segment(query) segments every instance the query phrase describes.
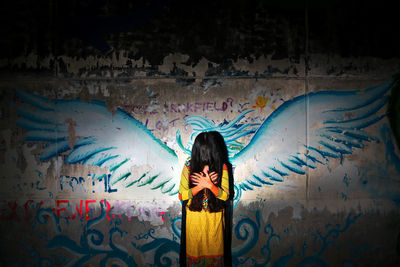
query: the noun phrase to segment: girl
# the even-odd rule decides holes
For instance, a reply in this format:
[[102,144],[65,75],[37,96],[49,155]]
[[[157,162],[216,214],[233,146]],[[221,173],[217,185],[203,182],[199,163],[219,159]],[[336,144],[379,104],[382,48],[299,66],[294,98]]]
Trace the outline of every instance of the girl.
[[182,172],[179,191],[179,197],[183,202],[182,218],[181,249],[180,262],[181,266],[224,266],[228,261],[224,259],[225,254],[229,254],[230,246],[229,222],[226,217],[226,202],[229,198],[230,182],[228,169],[229,163],[227,149],[223,137],[216,131],[200,133],[196,138],[192,149],[191,156],[186,162]]

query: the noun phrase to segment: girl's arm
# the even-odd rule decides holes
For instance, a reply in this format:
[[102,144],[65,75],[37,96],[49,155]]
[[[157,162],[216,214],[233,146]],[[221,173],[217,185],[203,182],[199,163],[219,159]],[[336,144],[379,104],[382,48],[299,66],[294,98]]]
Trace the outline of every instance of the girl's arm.
[[[229,178],[228,171],[226,165],[224,165],[223,168],[222,178],[221,185],[222,188],[220,188],[215,185],[210,177],[211,173],[209,176],[208,171],[204,171],[204,175],[199,173],[193,173],[191,177],[191,178],[196,186],[192,189],[193,195],[197,194],[201,189],[207,188],[218,198],[222,200],[227,200],[229,195]],[[196,192],[195,194],[194,191],[196,187]],[[199,189],[197,189],[198,186]]]
[[198,185],[197,185],[191,189],[192,191],[192,196],[194,196],[199,192],[204,189],[204,188]]
[[[188,179],[190,171],[189,172],[189,167],[185,164],[181,174],[181,177],[179,189],[179,199],[184,201],[189,199],[193,198],[193,190],[194,188],[189,189],[189,184]],[[197,191],[196,194],[198,193]]]
[[217,188],[219,189],[217,196],[216,194],[217,198],[218,198],[224,201],[228,199],[229,195],[229,175],[227,166],[224,163],[223,167],[221,184],[221,188]]

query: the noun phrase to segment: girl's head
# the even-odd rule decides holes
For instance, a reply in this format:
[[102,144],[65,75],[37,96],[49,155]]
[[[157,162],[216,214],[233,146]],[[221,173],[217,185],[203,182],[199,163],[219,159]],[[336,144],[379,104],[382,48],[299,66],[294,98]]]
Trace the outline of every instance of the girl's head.
[[[220,187],[223,169],[223,165],[228,163],[228,152],[223,138],[219,132],[213,131],[211,132],[202,132],[196,137],[192,148],[190,164],[190,174],[203,172],[204,166],[209,166],[209,173],[214,172],[218,173],[218,178],[215,184]],[[223,208],[224,202],[218,199],[207,189],[206,189],[194,196],[190,209],[194,211],[200,211],[202,208],[202,202],[205,191],[207,191],[207,195],[209,198],[209,207],[210,211],[218,211]],[[195,186],[190,180],[189,183],[189,187],[191,188]]]
[[198,135],[197,136],[193,145],[191,155],[191,166],[196,168],[195,172],[201,171],[205,165],[209,166],[211,171],[219,172],[219,170],[223,164],[228,162],[228,155],[226,146],[223,138],[219,132],[215,131],[209,132],[203,132]]

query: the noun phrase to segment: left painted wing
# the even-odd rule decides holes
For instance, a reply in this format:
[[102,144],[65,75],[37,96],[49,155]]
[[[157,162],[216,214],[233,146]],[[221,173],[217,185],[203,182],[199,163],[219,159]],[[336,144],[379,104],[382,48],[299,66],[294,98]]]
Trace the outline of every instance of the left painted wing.
[[379,140],[370,136],[364,129],[380,120],[385,114],[384,107],[387,101],[387,93],[393,84],[392,80],[364,90],[342,91],[322,91],[299,96],[282,104],[262,124],[254,135],[249,144],[232,158],[232,163],[235,167],[235,185],[240,190],[252,190],[256,187],[275,184],[277,182],[284,182],[284,178],[293,173],[304,175],[306,167],[315,168],[319,165],[324,164],[331,158],[339,158],[346,154],[351,154],[354,148],[363,148],[366,141]]
[[18,106],[19,119],[17,125],[27,130],[26,135],[26,142],[45,142],[47,145],[40,156],[40,160],[46,160],[65,152],[70,151],[64,161],[69,164],[85,164],[107,168],[111,174],[110,181],[112,185],[123,180],[125,187],[147,185],[154,189],[160,189],[162,193],[174,194],[178,193],[180,168],[177,156],[173,150],[156,138],[149,130],[133,117],[119,108],[114,114],[107,110],[105,103],[100,101],[84,102],[78,99],[72,100],[48,100],[42,97],[21,91],[16,91],[17,96],[26,104]]

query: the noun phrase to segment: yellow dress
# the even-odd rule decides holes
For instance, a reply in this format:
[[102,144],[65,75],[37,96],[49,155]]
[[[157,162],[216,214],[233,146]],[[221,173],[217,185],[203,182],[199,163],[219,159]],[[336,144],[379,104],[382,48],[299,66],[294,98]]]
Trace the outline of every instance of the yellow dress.
[[[190,172],[189,160],[187,162],[182,170],[179,192],[179,198],[184,201],[188,199],[188,203],[186,206],[186,266],[223,266],[224,260],[224,229],[225,225],[223,211],[215,212],[209,212],[206,206],[203,205],[203,209],[199,212],[195,211],[191,211],[188,207],[193,197],[192,193],[192,189],[189,189],[189,184],[188,180]],[[224,201],[228,199],[229,185],[229,179],[227,167],[224,164],[223,169],[221,187],[219,190],[218,198]]]

